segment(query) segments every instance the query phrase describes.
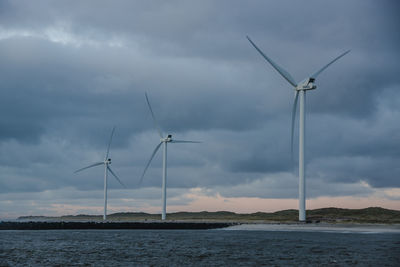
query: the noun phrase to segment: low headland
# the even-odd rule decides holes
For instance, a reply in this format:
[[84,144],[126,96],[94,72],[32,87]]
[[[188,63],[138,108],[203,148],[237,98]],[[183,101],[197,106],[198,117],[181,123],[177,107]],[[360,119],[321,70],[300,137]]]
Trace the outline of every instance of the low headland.
[[[310,210],[307,210],[307,221],[316,223],[320,222],[335,223],[366,223],[371,224],[375,223],[382,224],[400,224],[400,211],[381,208],[379,207],[371,207],[363,209],[349,209],[335,208],[334,207]],[[262,212],[243,214],[226,211],[208,212],[209,211],[195,212],[176,212],[167,214],[167,221],[171,221],[214,222],[239,222],[243,223],[252,222],[274,223],[278,222],[287,223],[298,221],[298,210],[290,209],[270,213]],[[17,219],[19,221],[41,221],[88,222],[86,221],[98,222],[102,222],[102,215],[67,215],[58,217],[40,216],[22,216]],[[107,221],[112,222],[160,221],[161,214],[154,214],[139,212],[125,212],[123,213],[114,213],[107,216]]]
[[[179,212],[167,214],[167,221],[160,221],[160,214],[153,214],[138,212],[115,213],[107,216],[107,221],[103,222],[101,215],[69,215],[57,217],[41,216],[22,216],[13,221],[0,222],[0,230],[30,230],[53,229],[211,229],[222,228],[242,224],[299,224],[298,219],[298,210],[284,210],[270,213],[260,212],[245,214],[241,214],[227,211],[209,212],[205,211],[199,212]],[[378,207],[369,207],[371,208],[359,209],[326,208],[310,210],[307,210],[307,221],[304,223],[315,224],[348,225],[361,224],[400,225],[400,211],[386,209]]]

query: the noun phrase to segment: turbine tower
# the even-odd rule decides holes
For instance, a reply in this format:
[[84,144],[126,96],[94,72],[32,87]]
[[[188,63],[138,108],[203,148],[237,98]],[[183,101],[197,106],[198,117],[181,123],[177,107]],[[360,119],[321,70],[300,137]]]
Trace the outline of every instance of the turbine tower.
[[108,171],[112,174],[119,183],[125,188],[127,187],[121,182],[121,181],[115,173],[114,173],[109,165],[111,164],[111,158],[108,158],[111,143],[113,135],[115,130],[115,125],[112,130],[107,149],[104,161],[94,163],[86,167],[77,170],[73,173],[76,173],[95,166],[104,165],[104,210],[103,219],[105,222],[107,215],[107,181]]
[[160,137],[160,143],[156,147],[153,152],[144,170],[139,183],[142,183],[145,174],[152,160],[157,152],[162,145],[163,147],[163,162],[162,183],[162,220],[166,220],[166,194],[167,172],[167,143],[202,143],[198,141],[173,140],[171,134],[167,134],[165,138],[160,127],[159,127],[152,109],[146,92],[145,94],[146,100],[153,119],[154,124]]
[[305,175],[305,113],[306,91],[316,89],[315,80],[319,74],[336,61],[351,51],[349,50],[341,54],[309,77],[298,83],[296,83],[293,77],[285,70],[264,54],[248,36],[246,36],[249,41],[252,45],[272,66],[282,77],[294,87],[295,95],[292,112],[291,133],[291,152],[293,158],[293,144],[294,128],[298,99],[300,94],[300,103],[299,126],[299,221],[305,221],[306,219]]

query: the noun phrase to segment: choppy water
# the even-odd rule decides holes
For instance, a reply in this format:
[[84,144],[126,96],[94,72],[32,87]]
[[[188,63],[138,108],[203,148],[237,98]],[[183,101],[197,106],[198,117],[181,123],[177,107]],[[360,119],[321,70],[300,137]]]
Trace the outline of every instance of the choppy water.
[[238,230],[234,231],[214,230],[88,230],[81,231],[71,230],[50,230],[48,231],[0,231],[0,266],[188,266],[192,265],[209,266],[259,266],[264,265],[281,266],[294,265],[298,266],[325,265],[400,266],[400,233],[375,233],[365,234],[361,233],[277,231],[252,231]]

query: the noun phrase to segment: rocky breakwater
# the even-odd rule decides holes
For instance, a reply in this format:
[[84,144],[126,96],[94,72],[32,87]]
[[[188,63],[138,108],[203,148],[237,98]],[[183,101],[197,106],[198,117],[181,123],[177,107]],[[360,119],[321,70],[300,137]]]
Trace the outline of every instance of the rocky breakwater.
[[0,222],[0,230],[70,230],[77,229],[75,230],[94,229],[102,230],[115,229],[129,229],[170,230],[185,230],[183,229],[192,230],[200,230],[224,228],[230,226],[237,225],[237,223],[211,222],[176,222],[172,221],[162,222],[65,222],[61,221],[57,222],[44,222],[42,221],[38,222],[30,221],[28,222]]

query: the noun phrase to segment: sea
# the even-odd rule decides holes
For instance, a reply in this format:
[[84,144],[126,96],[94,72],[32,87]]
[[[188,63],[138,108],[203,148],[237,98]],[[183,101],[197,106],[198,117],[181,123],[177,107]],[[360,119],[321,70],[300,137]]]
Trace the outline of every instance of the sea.
[[38,231],[22,230],[6,230],[0,231],[0,266],[326,266],[400,266],[400,230],[356,227],[308,227],[269,225],[241,225],[223,229],[211,230],[42,230]]

